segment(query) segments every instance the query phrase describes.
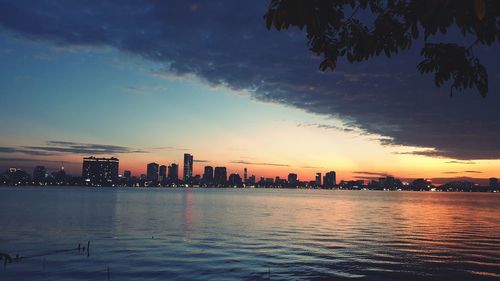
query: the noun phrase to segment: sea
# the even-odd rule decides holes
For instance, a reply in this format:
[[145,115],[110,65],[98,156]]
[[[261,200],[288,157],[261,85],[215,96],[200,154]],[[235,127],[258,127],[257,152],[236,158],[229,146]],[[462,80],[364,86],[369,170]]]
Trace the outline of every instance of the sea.
[[[489,193],[319,190],[308,189],[206,188],[110,188],[78,187],[1,187],[0,192],[0,271],[0,280],[268,280],[500,280],[500,193]],[[12,259],[7,262],[3,254],[9,255]]]

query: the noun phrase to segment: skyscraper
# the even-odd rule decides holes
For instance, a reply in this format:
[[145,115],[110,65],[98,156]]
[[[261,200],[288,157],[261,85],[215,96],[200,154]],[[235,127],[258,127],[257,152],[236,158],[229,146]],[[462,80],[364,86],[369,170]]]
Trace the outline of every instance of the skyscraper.
[[315,182],[315,183],[317,187],[321,186],[321,173],[316,173]]
[[494,189],[498,189],[499,187],[499,183],[497,178],[490,178],[489,181],[489,186]]
[[158,176],[159,164],[152,162],[154,163],[151,163],[147,164],[147,174],[146,179],[149,181],[158,181]]
[[324,183],[323,183],[325,188],[333,188],[336,184],[336,175],[335,171],[330,171],[325,174]]
[[94,184],[111,184],[117,180],[118,176],[119,164],[119,160],[113,157],[111,158],[97,158],[92,156],[83,158],[82,176],[83,180],[89,183]]
[[169,166],[168,167],[168,177],[169,181],[173,182],[177,182],[178,180],[178,164],[173,163]]
[[184,164],[183,175],[183,179],[185,182],[189,182],[192,177],[193,167],[193,155],[186,153],[184,155]]
[[159,179],[160,181],[164,181],[166,180],[167,172],[167,166],[163,165],[162,164],[159,168]]
[[203,182],[208,185],[210,184],[213,184],[214,178],[214,171],[212,166],[206,166],[204,167]]
[[226,185],[227,181],[227,172],[226,167],[215,167],[214,176],[214,183],[217,185]]
[[242,186],[242,180],[239,174],[235,173],[231,174],[230,173],[229,180],[229,185],[233,187],[238,187]]
[[47,171],[45,167],[43,166],[37,166],[34,168],[33,175],[33,180],[36,181],[45,181],[47,176]]
[[290,187],[297,187],[297,181],[298,177],[296,173],[290,173],[288,176],[288,182]]
[[243,183],[246,184],[247,184],[248,180],[247,168],[245,166],[244,171],[244,179]]
[[125,170],[123,174],[123,177],[128,181],[130,181],[132,176],[132,174],[130,170]]

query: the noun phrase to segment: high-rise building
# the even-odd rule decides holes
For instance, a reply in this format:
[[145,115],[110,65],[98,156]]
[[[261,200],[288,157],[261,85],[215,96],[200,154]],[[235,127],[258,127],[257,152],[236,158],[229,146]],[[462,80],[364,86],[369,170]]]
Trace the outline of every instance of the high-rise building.
[[215,167],[214,174],[214,183],[217,185],[225,185],[227,182],[227,171],[226,167]]
[[117,158],[97,158],[92,156],[83,158],[82,179],[87,182],[91,184],[111,184],[116,181],[118,177],[119,161]]
[[127,170],[125,170],[123,176],[127,181],[130,181],[132,177],[132,175],[131,171]]
[[492,188],[499,188],[499,183],[497,178],[490,178],[489,181],[489,186]]
[[315,183],[317,187],[321,186],[321,173],[316,173],[315,182]]
[[242,186],[242,180],[239,174],[235,173],[231,174],[230,173],[229,180],[229,185],[234,187],[238,187]]
[[290,173],[288,176],[288,183],[290,187],[297,187],[297,183],[298,177],[296,173]]
[[186,183],[187,182],[192,178],[193,168],[193,155],[186,153],[184,155],[184,160],[183,179]]
[[251,186],[255,185],[256,183],[256,177],[257,176],[253,175],[249,177],[248,182],[247,184]]
[[147,175],[146,179],[149,181],[158,181],[159,164],[152,162],[154,163],[151,163],[147,164]]
[[204,167],[203,182],[208,185],[209,184],[213,184],[214,180],[214,171],[212,166],[206,166]]
[[178,164],[173,163],[169,166],[168,167],[168,177],[169,181],[175,182],[178,181]]
[[167,166],[163,165],[162,164],[159,168],[159,179],[160,181],[164,181],[166,180],[167,172]]
[[37,166],[34,168],[33,175],[33,180],[36,181],[45,181],[47,177],[47,171],[45,167],[43,166]]
[[336,184],[336,175],[335,171],[330,171],[325,174],[324,181],[323,183],[325,188],[333,188]]
[[244,171],[244,179],[243,183],[246,184],[248,183],[248,178],[247,169],[245,166]]

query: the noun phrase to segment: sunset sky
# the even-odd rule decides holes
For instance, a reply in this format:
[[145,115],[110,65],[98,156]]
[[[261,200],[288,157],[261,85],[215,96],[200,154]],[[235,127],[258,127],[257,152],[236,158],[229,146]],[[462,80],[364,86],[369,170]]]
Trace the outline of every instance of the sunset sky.
[[14,166],[31,171],[36,164],[56,169],[63,163],[69,174],[81,174],[82,156],[117,156],[120,160],[120,173],[127,169],[137,175],[145,172],[146,164],[152,162],[168,165],[173,162],[182,164],[183,152],[195,155],[194,173],[201,174],[204,165],[228,166],[228,171],[242,174],[245,167],[258,177],[286,176],[289,172],[297,172],[301,180],[312,179],[316,172],[337,171],[337,179],[377,178],[388,174],[405,179],[423,177],[437,179],[462,177],[479,178],[500,177],[500,48],[478,49],[477,53],[489,71],[490,89],[487,99],[474,92],[457,92],[450,98],[449,87],[435,88],[433,77],[419,74],[415,68],[420,59],[418,46],[391,59],[381,57],[359,64],[340,63],[336,71],[323,73],[318,70],[320,60],[309,51],[304,33],[294,29],[282,32],[266,29],[263,18],[267,1],[63,1],[0,1],[0,171]]

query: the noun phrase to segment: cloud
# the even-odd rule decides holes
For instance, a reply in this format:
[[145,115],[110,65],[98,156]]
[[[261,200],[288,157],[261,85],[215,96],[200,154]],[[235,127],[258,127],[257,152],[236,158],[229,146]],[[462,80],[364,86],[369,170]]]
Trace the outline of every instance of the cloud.
[[445,174],[457,174],[472,173],[479,174],[484,172],[472,170],[467,170],[469,171],[452,171],[442,172]]
[[390,174],[382,172],[378,172],[362,171],[354,171],[351,173],[361,175],[363,176],[356,176],[356,178],[373,178],[373,176],[378,177],[376,178],[391,176]]
[[[435,88],[431,77],[417,74],[415,66],[420,61],[418,47],[392,58],[376,57],[365,63],[350,65],[340,60],[336,74],[318,72],[319,60],[308,52],[304,33],[297,30],[279,32],[267,30],[262,17],[268,5],[261,1],[197,1],[197,5],[184,1],[152,1],[114,0],[90,1],[8,0],[0,2],[0,25],[29,39],[49,41],[62,48],[81,47],[111,47],[164,65],[163,74],[172,77],[197,76],[213,86],[222,86],[250,92],[254,99],[299,108],[309,112],[343,120],[357,128],[372,134],[387,137],[382,143],[386,145],[398,145],[428,148],[412,154],[434,157],[444,157],[459,160],[488,159],[500,159],[500,116],[498,112],[500,79],[490,79],[490,95],[484,100],[475,93],[461,93],[449,98],[449,87]],[[495,63],[500,46],[475,50],[493,78],[499,75],[500,65]]]
[[206,160],[202,160],[194,159],[193,162],[204,163],[208,163],[212,161]]
[[274,163],[258,162],[254,162],[239,160],[235,161],[231,161],[230,163],[237,164],[254,165],[271,166],[285,167],[289,167],[291,165],[285,164]]
[[452,161],[447,161],[444,163],[451,164],[476,164],[476,162],[472,161],[464,161],[454,160],[450,160]]
[[0,153],[21,153],[36,156],[49,156],[61,154],[97,155],[123,154],[128,153],[148,153],[148,151],[126,147],[114,145],[92,144],[75,142],[59,141],[47,141],[46,146],[33,146],[11,147],[0,147]]
[[168,150],[185,151],[189,151],[192,149],[188,148],[184,148],[180,147],[182,148],[171,146],[166,146],[162,147],[155,147],[149,148],[147,149],[156,150]]
[[21,153],[34,156],[50,156],[55,155],[55,153],[30,149],[26,147],[0,147],[0,153],[6,153],[4,154],[13,153]]
[[52,160],[37,158],[18,158],[4,157],[0,157],[0,162],[31,162],[50,163],[60,163],[64,162],[64,164],[74,164],[81,165],[81,163],[76,162],[72,162],[56,160]]
[[324,167],[314,166],[300,166],[300,168],[309,169],[321,169]]
[[311,124],[304,123],[300,123],[296,125],[299,127],[315,127],[320,129],[333,130],[347,132],[353,132],[357,130],[351,126],[352,127],[346,126],[339,126],[326,124],[310,123]]
[[166,89],[163,87],[158,85],[154,85],[152,86],[125,86],[124,89],[129,92],[135,94],[144,96],[146,95],[150,95],[159,92],[164,92]]
[[0,153],[13,153],[17,152],[17,149],[12,147],[0,147]]

